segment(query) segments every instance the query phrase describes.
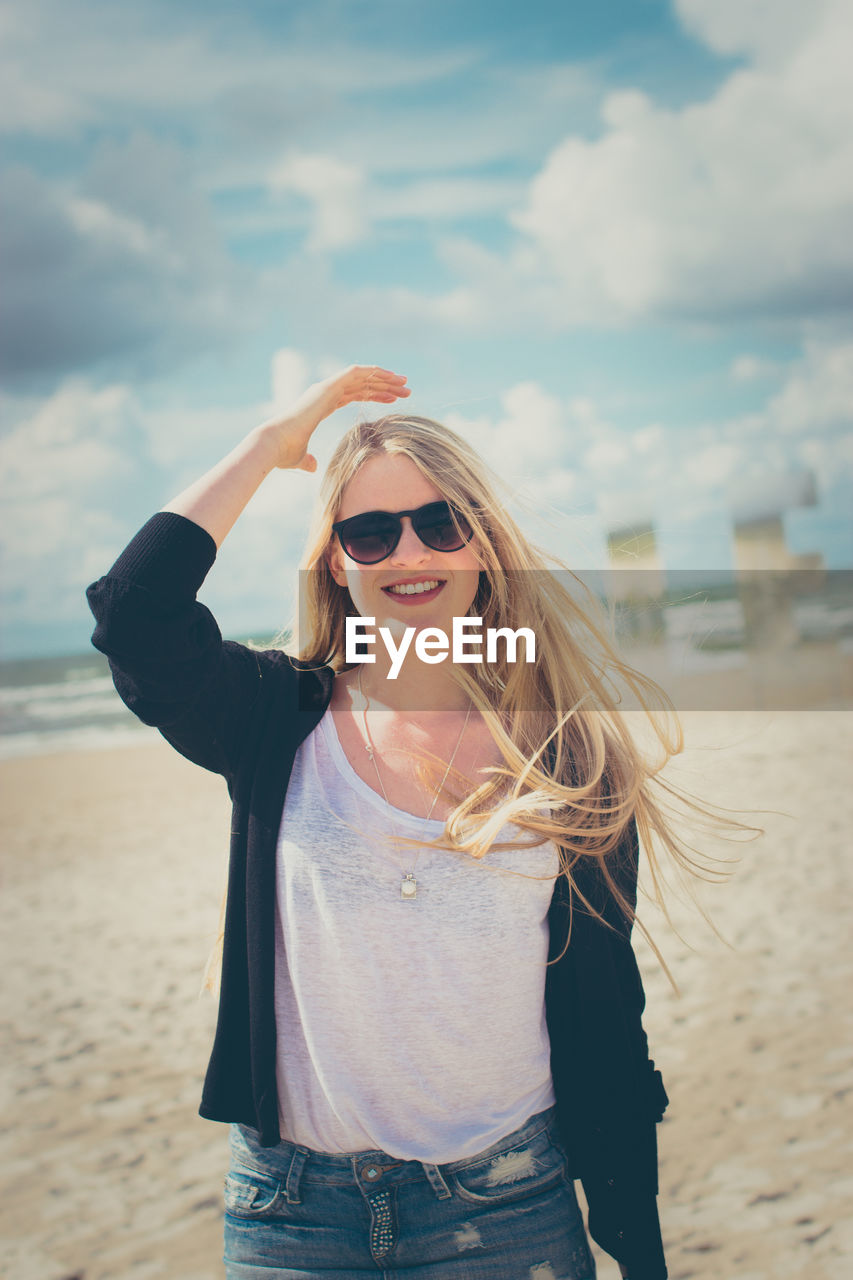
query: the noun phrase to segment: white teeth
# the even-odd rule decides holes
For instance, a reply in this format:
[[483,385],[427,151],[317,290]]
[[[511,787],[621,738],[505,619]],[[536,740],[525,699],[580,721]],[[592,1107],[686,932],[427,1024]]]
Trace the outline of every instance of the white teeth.
[[434,589],[440,585],[439,580],[432,580],[430,581],[413,584],[402,584],[389,587],[388,590],[396,594],[421,594],[429,590]]

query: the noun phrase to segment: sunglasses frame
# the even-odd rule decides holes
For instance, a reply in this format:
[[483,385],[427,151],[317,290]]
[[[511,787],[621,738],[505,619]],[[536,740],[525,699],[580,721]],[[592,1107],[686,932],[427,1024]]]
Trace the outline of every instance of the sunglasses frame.
[[[456,527],[454,516],[465,519],[444,499],[425,504],[418,508],[392,512],[384,510],[371,510],[332,524],[332,530],[337,536],[344,553],[356,563],[365,565],[378,564],[393,554],[400,542],[403,530],[402,519],[407,516],[411,519],[414,530],[421,542],[431,550],[445,552],[445,549],[433,546],[425,539],[416,522],[418,516],[432,508],[445,507],[450,515],[452,524]],[[344,542],[345,531],[348,525],[363,519],[368,516],[390,517],[396,521],[398,526],[395,540],[389,550],[377,560],[361,560],[351,554]],[[466,538],[457,527],[458,536],[462,539],[461,545],[452,551],[459,550],[474,538],[473,529]]]

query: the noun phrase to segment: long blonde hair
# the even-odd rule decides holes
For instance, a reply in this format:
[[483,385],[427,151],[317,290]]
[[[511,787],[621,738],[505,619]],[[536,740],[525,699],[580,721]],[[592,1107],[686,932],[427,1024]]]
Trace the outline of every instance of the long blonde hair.
[[[614,857],[633,819],[646,857],[652,898],[667,913],[663,889],[668,880],[657,850],[663,849],[676,869],[708,879],[721,877],[720,859],[697,853],[678,833],[673,800],[703,822],[744,832],[753,830],[684,794],[660,776],[665,762],[683,749],[683,732],[670,699],[658,685],[623,661],[609,637],[606,616],[598,602],[563,561],[532,544],[498,498],[502,483],[464,438],[429,418],[394,414],[354,425],[339,442],[325,473],[300,568],[298,616],[285,650],[305,665],[345,670],[345,618],[355,612],[348,590],[336,583],[326,558],[345,487],[369,459],[385,453],[407,456],[469,525],[482,566],[477,594],[469,612],[487,628],[535,628],[537,662],[510,662],[500,645],[496,662],[453,666],[454,676],[481,713],[501,753],[504,764],[483,769],[486,778],[478,788],[462,787],[440,841],[446,847],[482,859],[507,822],[531,833],[531,846],[550,838],[559,850],[561,871],[582,908],[601,914],[577,884],[579,859],[594,860],[598,879],[632,923],[636,912],[617,881]],[[638,708],[651,732],[652,751],[638,747],[623,710],[627,698]],[[663,958],[641,922],[637,922],[666,970]]]
[[[537,662],[508,662],[506,649],[499,645],[497,662],[454,667],[455,675],[483,716],[506,762],[490,770],[486,782],[463,798],[447,819],[445,835],[451,846],[481,858],[504,823],[510,821],[557,842],[566,874],[579,856],[597,858],[607,872],[607,856],[620,843],[627,824],[636,817],[640,839],[646,849],[661,841],[676,861],[696,872],[699,864],[674,835],[663,807],[649,785],[669,758],[683,749],[682,731],[670,699],[657,684],[624,662],[608,636],[605,617],[597,601],[564,562],[532,544],[498,498],[502,483],[468,443],[448,427],[427,418],[394,414],[354,425],[339,442],[326,471],[302,563],[299,618],[292,649],[303,662],[344,670],[344,622],[354,609],[348,591],[335,582],[326,557],[345,487],[369,458],[385,453],[406,455],[469,524],[483,567],[471,614],[482,619],[483,628],[535,627]],[[620,709],[628,697],[646,716],[658,748],[654,760],[639,749]],[[551,810],[545,817],[535,811],[544,804]]]

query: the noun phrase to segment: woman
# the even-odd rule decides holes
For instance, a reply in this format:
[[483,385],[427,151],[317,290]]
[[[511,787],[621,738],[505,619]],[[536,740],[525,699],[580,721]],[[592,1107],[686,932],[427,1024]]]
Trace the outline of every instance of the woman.
[[[310,388],[290,411],[255,428],[222,462],[153,517],[88,595],[97,623],[92,643],[109,656],[117,689],[130,708],[190,759],[225,776],[234,805],[218,1023],[200,1109],[202,1116],[231,1123],[231,1166],[226,1183],[225,1262],[230,1279],[413,1274],[421,1280],[586,1280],[596,1274],[573,1185],[584,1182],[591,1234],[633,1280],[663,1280],[666,1272],[657,1215],[656,1125],[668,1101],[641,1028],[644,993],[631,946],[639,834],[648,848],[654,835],[687,864],[652,795],[655,769],[644,764],[614,706],[613,674],[646,699],[651,687],[623,665],[502,507],[483,463],[459,436],[426,419],[391,416],[350,429],[331,460],[304,563],[298,653],[258,652],[222,640],[212,615],[194,599],[223,540],[266,475],[274,468],[316,471],[310,435],[327,415],[354,400],[391,404],[410,395],[404,378],[378,368],[355,366]],[[501,644],[491,662],[424,661],[411,643],[401,659],[405,629],[446,633],[465,615],[487,627],[534,630],[535,662]],[[374,619],[373,660],[346,661],[346,618]]]

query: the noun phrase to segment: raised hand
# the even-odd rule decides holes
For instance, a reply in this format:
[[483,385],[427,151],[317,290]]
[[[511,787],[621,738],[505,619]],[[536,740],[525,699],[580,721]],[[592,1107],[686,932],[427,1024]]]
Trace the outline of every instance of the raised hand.
[[406,385],[406,377],[376,366],[353,365],[324,380],[311,385],[284,414],[270,418],[259,429],[270,440],[276,467],[302,469],[313,473],[317,466],[316,458],[307,449],[310,438],[319,423],[338,409],[354,402],[372,402],[388,404],[410,395],[410,390]]
[[355,401],[389,404],[411,395],[405,377],[379,367],[354,365],[308,388],[288,410],[269,419],[254,429],[219,463],[162,509],[183,515],[207,530],[219,546],[267,474],[275,468],[290,468],[313,472],[318,468],[316,458],[307,451],[311,435],[321,421],[338,409]]

